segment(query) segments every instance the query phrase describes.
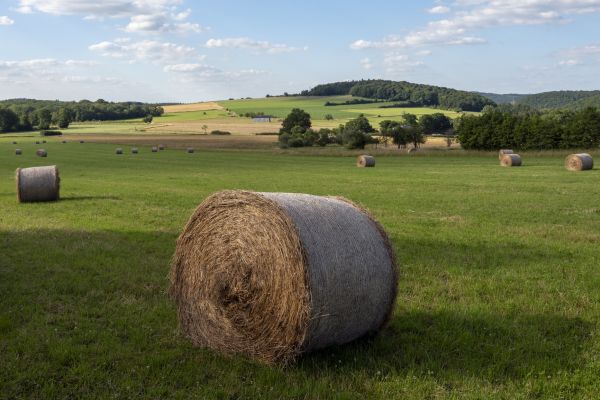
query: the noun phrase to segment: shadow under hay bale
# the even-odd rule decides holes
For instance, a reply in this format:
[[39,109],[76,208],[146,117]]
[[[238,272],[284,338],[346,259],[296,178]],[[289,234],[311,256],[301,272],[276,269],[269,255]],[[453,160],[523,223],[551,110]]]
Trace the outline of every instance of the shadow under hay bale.
[[194,153],[194,149],[192,148],[187,148],[187,153]]
[[20,149],[15,149],[15,155],[22,155],[22,150]]
[[590,154],[584,153],[580,153],[578,154],[572,154],[568,156],[565,161],[565,166],[567,170],[572,171],[579,171],[592,170],[594,166],[593,158]]
[[356,164],[358,168],[359,167],[363,168],[370,167],[374,167],[375,165],[375,159],[373,156],[367,155],[362,155],[358,156]]
[[211,195],[194,212],[178,240],[170,271],[170,294],[177,304],[180,329],[197,345],[211,348],[227,353],[240,353],[268,363],[287,363],[301,353],[350,342],[369,333],[377,333],[388,320],[395,303],[398,275],[394,253],[385,231],[367,212],[345,199],[286,193],[257,193],[245,191],[224,191]]
[[59,199],[60,182],[58,166],[50,166],[26,168],[18,168],[16,171],[16,176],[17,198],[20,203],[27,202],[32,202],[55,201]]
[[506,154],[501,158],[500,163],[500,165],[504,167],[517,167],[522,166],[522,160],[519,154]]
[[120,155],[124,154],[123,153],[123,149],[122,148],[118,148],[115,150],[115,154]]
[[135,148],[135,147],[131,149],[131,153],[134,154],[138,154],[138,148]]
[[509,149],[501,149],[499,152],[499,156],[498,156],[500,161],[501,161],[503,156],[507,154],[514,154],[513,150]]
[[36,151],[36,155],[40,157],[47,157],[47,151],[44,149],[39,149]]

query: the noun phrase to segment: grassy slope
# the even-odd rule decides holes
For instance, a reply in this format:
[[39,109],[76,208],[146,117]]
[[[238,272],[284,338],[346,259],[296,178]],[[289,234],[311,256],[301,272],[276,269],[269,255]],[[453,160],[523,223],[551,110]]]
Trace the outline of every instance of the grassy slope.
[[[379,157],[375,169],[355,169],[353,158],[278,155],[247,152],[200,152],[192,154],[171,150],[156,154],[143,147],[139,155],[114,156],[112,145],[47,143],[48,159],[33,157],[34,144],[18,143],[26,154],[19,158],[12,155],[14,147],[0,139],[0,398],[343,398],[347,399],[378,398],[594,398],[600,390],[600,250],[600,170],[574,174],[563,170],[561,157],[525,157],[525,167],[509,169],[498,168],[495,156],[455,156]],[[376,338],[306,356],[286,370],[258,365],[237,357],[230,358],[192,347],[176,333],[175,309],[166,296],[168,265],[177,235],[196,205],[209,193],[227,188],[343,195],[368,207],[390,233],[402,270],[397,306],[391,324]],[[63,202],[17,205],[14,193],[14,168],[55,163],[61,167]]]

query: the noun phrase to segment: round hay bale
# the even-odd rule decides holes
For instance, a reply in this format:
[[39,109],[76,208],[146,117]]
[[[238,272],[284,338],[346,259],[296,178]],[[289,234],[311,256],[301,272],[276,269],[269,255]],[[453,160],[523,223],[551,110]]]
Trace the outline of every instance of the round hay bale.
[[118,155],[122,155],[123,153],[123,149],[121,148],[116,148],[115,153]]
[[46,140],[43,140],[42,142],[43,144],[47,143]]
[[35,141],[35,144],[40,144],[40,141]]
[[84,140],[80,140],[79,143],[82,144],[86,142]]
[[131,153],[134,154],[138,154],[138,148],[135,147],[131,149]]
[[63,140],[62,142],[63,144],[68,142],[66,141],[68,140]]
[[16,175],[17,197],[19,202],[31,202],[54,201],[59,200],[60,181],[58,169],[55,165],[49,166],[26,168],[17,168]]
[[584,153],[580,153],[578,154],[572,154],[568,156],[565,161],[565,166],[567,170],[572,171],[577,171],[592,170],[594,166],[593,158],[590,154]]
[[352,341],[367,334],[378,332],[390,318],[395,302],[398,276],[394,252],[383,228],[364,210],[345,199],[286,193],[259,193],[244,191],[224,191],[211,195],[194,212],[178,240],[170,271],[170,294],[177,304],[180,329],[196,344],[227,353],[240,353],[270,363],[287,363],[301,353]]
[[367,155],[359,155],[357,159],[357,164],[356,162],[357,167],[365,168],[366,167],[374,167],[375,165],[375,159],[373,156]]
[[36,155],[40,157],[47,157],[47,151],[44,149],[39,149],[36,151]]
[[15,141],[13,141],[12,144],[15,145],[18,143]]
[[20,149],[15,149],[15,155],[22,155],[22,150]]
[[165,150],[165,145],[161,144],[158,146],[158,148],[160,151]]
[[154,146],[153,146],[151,150],[151,151],[155,153],[158,152],[158,147]]
[[194,149],[192,148],[187,148],[187,153],[194,153]]
[[501,158],[500,163],[500,165],[504,167],[517,167],[522,165],[522,160],[519,154],[506,154]]
[[499,160],[502,160],[502,157],[506,154],[514,154],[513,150],[509,149],[501,149],[499,152]]

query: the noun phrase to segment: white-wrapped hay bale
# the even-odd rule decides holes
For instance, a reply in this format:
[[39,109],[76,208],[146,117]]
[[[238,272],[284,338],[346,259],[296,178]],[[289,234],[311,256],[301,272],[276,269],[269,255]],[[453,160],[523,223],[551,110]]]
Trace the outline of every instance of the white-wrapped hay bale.
[[36,155],[40,157],[47,157],[47,151],[44,149],[39,149],[36,151]]
[[228,353],[240,353],[270,363],[287,363],[301,353],[348,342],[370,333],[378,332],[389,319],[395,303],[398,276],[394,253],[385,231],[368,213],[345,199],[286,193],[259,193],[244,191],[223,191],[208,197],[192,215],[178,240],[170,271],[170,293],[177,304],[180,329],[196,344]]
[[578,154],[572,154],[568,156],[565,161],[565,166],[567,170],[572,171],[577,171],[592,170],[594,166],[593,158],[590,154],[586,153],[580,153]]
[[115,154],[120,155],[124,154],[123,153],[123,149],[121,148],[116,148],[115,153]]
[[499,160],[502,160],[502,157],[507,154],[514,154],[513,150],[509,149],[501,149],[499,152]]
[[357,164],[356,162],[357,167],[365,168],[368,167],[374,167],[375,165],[375,159],[373,156],[367,155],[359,155],[357,159]]
[[55,201],[59,199],[60,182],[59,173],[57,166],[46,166],[42,167],[22,168],[16,169],[16,176],[17,196],[19,202],[32,202]]
[[20,149],[15,149],[15,155],[22,155],[22,150]]
[[192,147],[188,148],[187,149],[187,153],[194,153],[194,148],[190,148]]
[[504,167],[517,167],[522,165],[522,160],[519,154],[506,154],[501,158],[500,163],[500,165]]
[[153,146],[151,149],[151,151],[155,153],[158,152],[158,148],[157,146]]
[[135,147],[131,149],[131,153],[134,154],[138,154],[138,148]]

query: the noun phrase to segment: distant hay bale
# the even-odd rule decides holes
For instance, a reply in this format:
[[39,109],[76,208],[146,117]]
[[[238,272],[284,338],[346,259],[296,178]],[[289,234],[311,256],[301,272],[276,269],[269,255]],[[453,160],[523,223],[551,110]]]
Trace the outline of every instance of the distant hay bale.
[[31,202],[54,201],[59,200],[60,181],[58,169],[55,165],[49,166],[26,168],[18,168],[16,171],[16,177],[17,197],[19,202]]
[[522,165],[522,160],[519,154],[506,154],[501,158],[500,163],[500,165],[504,167],[517,167]]
[[502,157],[506,154],[514,154],[513,150],[509,149],[501,149],[499,152],[499,160],[502,160]]
[[358,156],[357,161],[356,163],[357,167],[365,168],[366,167],[374,167],[375,165],[375,158],[369,155],[362,155]]
[[12,144],[15,145],[18,143],[15,141],[13,141]]
[[47,157],[47,151],[44,149],[39,149],[36,151],[36,155],[40,157]]
[[388,320],[394,307],[398,276],[394,253],[385,231],[366,211],[345,199],[301,194],[224,191],[211,195],[195,210],[178,240],[170,271],[170,294],[177,304],[180,329],[197,345],[228,353],[239,353],[270,363],[287,363],[302,353],[349,342],[370,333],[377,333]]
[[22,155],[22,150],[20,149],[15,149],[15,155]]
[[35,141],[35,144],[41,144],[40,141]]
[[68,140],[63,140],[62,142],[63,144],[68,142],[66,141]]
[[161,144],[158,146],[158,148],[160,151],[165,150],[165,145]]
[[123,149],[121,148],[116,148],[115,153],[115,154],[120,155],[124,154],[123,153]]
[[151,148],[152,153],[153,152],[158,152],[158,147],[154,146]]
[[131,153],[134,154],[138,154],[138,148],[134,147],[131,149]]
[[82,144],[86,142],[84,140],[80,140],[79,143]]
[[565,161],[565,166],[567,170],[572,171],[577,171],[592,170],[594,166],[593,158],[590,154],[584,153],[580,153],[578,154],[572,154],[568,156]]
[[194,149],[192,148],[187,148],[187,153],[194,153]]
[[43,140],[42,142],[43,144],[47,143],[46,140]]

